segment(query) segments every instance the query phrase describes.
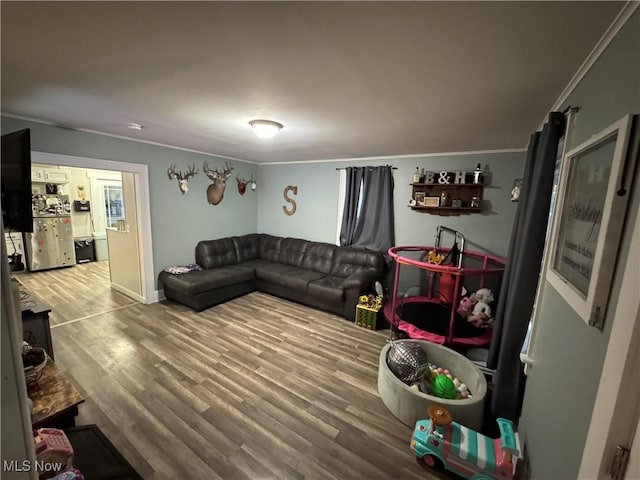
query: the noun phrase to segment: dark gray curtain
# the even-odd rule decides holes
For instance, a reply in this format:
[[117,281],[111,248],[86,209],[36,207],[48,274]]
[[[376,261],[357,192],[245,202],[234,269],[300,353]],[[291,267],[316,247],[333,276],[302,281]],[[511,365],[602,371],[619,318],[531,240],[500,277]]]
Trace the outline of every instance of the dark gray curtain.
[[[382,166],[380,167],[347,167],[347,173],[345,202],[340,239],[342,246],[358,247],[386,253],[395,242],[393,192],[394,184],[391,166]],[[362,195],[362,202],[360,215],[358,215],[358,203]]]
[[348,167],[346,170],[346,183],[345,200],[340,238],[340,242],[341,246],[348,246],[352,245],[357,225],[357,213],[364,171],[364,168]]
[[492,415],[517,420],[521,410],[525,378],[519,356],[531,316],[539,279],[552,193],[558,144],[565,131],[565,116],[559,112],[552,112],[542,131],[532,134],[529,144],[520,196],[496,313],[493,334],[487,362],[489,368],[496,369],[491,405]]

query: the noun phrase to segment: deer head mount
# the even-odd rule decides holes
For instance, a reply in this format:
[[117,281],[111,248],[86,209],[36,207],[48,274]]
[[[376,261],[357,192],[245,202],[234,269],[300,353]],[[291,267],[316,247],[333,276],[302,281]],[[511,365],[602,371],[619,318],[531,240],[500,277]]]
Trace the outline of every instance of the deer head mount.
[[177,179],[179,188],[183,196],[188,190],[188,178],[195,176],[198,172],[195,168],[195,164],[189,167],[188,171],[185,174],[181,171],[176,171],[176,167],[175,164],[172,164],[167,171],[168,176],[170,180]]
[[213,183],[207,188],[207,199],[209,204],[216,205],[222,201],[227,180],[231,175],[231,171],[235,168],[226,162],[225,163],[224,171],[220,172],[216,169],[210,169],[205,161],[203,168],[203,171]]
[[237,185],[239,194],[243,196],[246,191],[246,187],[248,182],[242,177],[240,177],[236,176]]

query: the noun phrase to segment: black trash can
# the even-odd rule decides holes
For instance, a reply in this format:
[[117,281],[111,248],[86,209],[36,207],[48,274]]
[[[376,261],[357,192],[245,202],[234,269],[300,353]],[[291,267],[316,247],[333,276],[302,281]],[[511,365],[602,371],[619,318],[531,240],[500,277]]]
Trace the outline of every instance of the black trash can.
[[75,248],[76,262],[78,264],[90,262],[95,261],[95,250],[93,238],[89,238],[85,239],[74,239]]

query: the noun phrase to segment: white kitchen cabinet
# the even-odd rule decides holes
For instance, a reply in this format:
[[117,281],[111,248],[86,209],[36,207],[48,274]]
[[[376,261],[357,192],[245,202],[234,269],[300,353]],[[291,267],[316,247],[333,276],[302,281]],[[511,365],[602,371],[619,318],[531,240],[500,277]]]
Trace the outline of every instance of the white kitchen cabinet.
[[45,183],[46,181],[45,174],[45,170],[44,168],[32,167],[31,172],[31,178],[32,182],[38,182]]
[[58,168],[36,167],[32,167],[32,175],[31,173],[32,183],[41,183],[64,184],[69,183],[71,174],[70,170]]
[[45,179],[46,183],[53,183],[58,184],[69,183],[70,179],[70,171],[63,169],[45,169]]

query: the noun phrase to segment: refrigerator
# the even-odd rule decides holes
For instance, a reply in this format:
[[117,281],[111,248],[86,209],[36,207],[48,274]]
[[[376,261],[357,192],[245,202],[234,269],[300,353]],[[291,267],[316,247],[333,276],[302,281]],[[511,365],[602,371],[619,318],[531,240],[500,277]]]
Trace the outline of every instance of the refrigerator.
[[68,199],[68,195],[49,194],[49,195],[32,195],[33,219],[33,233],[25,233],[25,247],[28,270],[33,271],[72,266],[76,263],[71,216],[71,205]]

